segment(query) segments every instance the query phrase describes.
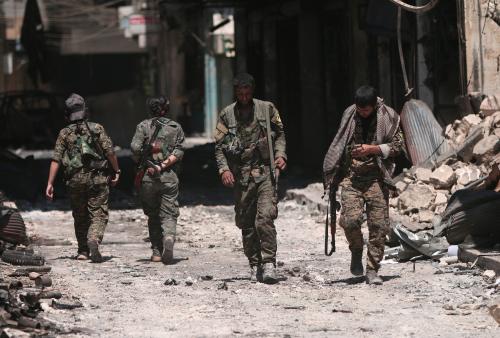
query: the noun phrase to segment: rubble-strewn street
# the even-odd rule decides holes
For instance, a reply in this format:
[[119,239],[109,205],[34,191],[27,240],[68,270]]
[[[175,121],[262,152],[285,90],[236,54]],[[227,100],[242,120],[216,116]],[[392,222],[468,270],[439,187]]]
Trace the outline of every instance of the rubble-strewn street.
[[328,258],[323,255],[323,216],[293,201],[285,201],[280,204],[280,216],[277,222],[279,241],[279,273],[283,279],[278,285],[252,284],[248,281],[246,259],[241,251],[240,234],[233,224],[232,206],[186,206],[181,209],[174,265],[149,262],[150,251],[144,217],[141,210],[113,210],[103,246],[104,264],[74,261],[75,249],[71,212],[34,210],[22,213],[29,228],[39,236],[40,250],[53,268],[51,275],[57,288],[71,301],[80,300],[85,307],[71,310],[57,310],[50,308],[42,315],[68,328],[81,328],[79,335],[119,337],[212,336],[275,336],[279,337],[316,336],[382,336],[386,337],[425,336],[455,337],[459,336],[492,337],[498,335],[498,325],[487,310],[497,296],[482,276],[482,271],[469,268],[461,263],[442,267],[427,261],[383,265],[381,274],[385,281],[383,287],[367,286],[361,277],[352,277],[348,271],[350,255],[342,231],[337,234],[337,253]]

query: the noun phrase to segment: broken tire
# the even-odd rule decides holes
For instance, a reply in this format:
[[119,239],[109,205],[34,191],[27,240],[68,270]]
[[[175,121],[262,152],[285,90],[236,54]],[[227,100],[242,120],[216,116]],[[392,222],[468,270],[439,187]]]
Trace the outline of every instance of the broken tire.
[[29,251],[5,250],[1,257],[2,261],[9,263],[13,265],[25,265],[40,266],[44,265],[45,261],[44,257],[40,256],[41,255],[36,255]]

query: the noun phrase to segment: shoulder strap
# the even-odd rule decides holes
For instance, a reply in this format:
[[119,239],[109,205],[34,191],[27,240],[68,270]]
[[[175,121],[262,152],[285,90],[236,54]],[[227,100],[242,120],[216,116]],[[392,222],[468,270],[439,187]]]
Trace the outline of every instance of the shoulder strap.
[[227,129],[228,128],[230,133],[235,134],[236,132],[237,126],[235,114],[235,104],[234,104],[226,111],[225,116],[226,121],[227,125]]
[[101,146],[97,140],[96,141],[95,136],[90,127],[87,121],[88,120],[84,120],[84,123],[90,134],[90,135],[92,142],[96,147],[100,156],[104,159],[105,159],[104,152]]

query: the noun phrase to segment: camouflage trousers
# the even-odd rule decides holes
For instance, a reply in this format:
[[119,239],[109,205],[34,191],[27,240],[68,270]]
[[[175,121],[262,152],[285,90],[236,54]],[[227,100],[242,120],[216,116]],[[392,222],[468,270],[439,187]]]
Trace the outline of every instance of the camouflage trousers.
[[68,186],[76,237],[78,244],[78,253],[87,252],[88,254],[89,250],[87,244],[87,240],[96,240],[100,243],[103,238],[105,229],[108,222],[108,208],[109,186],[106,184],[96,184],[89,183],[85,184]]
[[244,252],[249,261],[250,265],[254,266],[265,263],[271,263],[275,264],[277,248],[277,236],[274,221],[277,217],[278,212],[277,205],[277,196],[270,177],[268,177],[261,182],[257,183],[253,180],[250,180],[247,185],[236,184],[235,191],[235,219],[236,225],[242,230],[242,239]]
[[152,181],[143,181],[140,190],[140,198],[143,210],[148,217],[148,229],[152,248],[155,249],[163,250],[162,240],[163,236],[169,235],[175,238],[176,233],[177,219],[179,215],[178,192],[179,194],[179,182],[176,176],[168,181],[164,182],[158,180]]
[[364,206],[366,206],[367,223],[369,232],[369,236],[367,246],[367,258],[366,269],[378,271],[382,259],[384,254],[385,238],[389,231],[388,200],[388,192],[381,181],[376,179],[354,178],[347,178],[342,181],[341,186],[342,187],[341,196],[342,211],[340,223],[344,230],[351,252],[362,251],[364,243],[361,228],[363,221]]

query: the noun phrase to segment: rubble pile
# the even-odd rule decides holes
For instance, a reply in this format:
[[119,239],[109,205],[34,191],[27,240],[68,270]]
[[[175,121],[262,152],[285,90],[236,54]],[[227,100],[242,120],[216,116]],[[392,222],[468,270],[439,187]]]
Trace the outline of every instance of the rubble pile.
[[[500,107],[493,103],[498,102],[491,98],[486,98],[481,106],[483,110],[478,114],[471,114],[445,127],[445,137],[455,151],[440,163],[434,163],[435,167],[426,165],[413,167],[399,176],[396,185],[398,196],[390,199],[391,215],[398,222],[402,222],[409,230],[416,231],[431,228],[436,215],[442,214],[451,195],[458,190],[479,179],[488,175],[491,170],[492,163],[497,159],[500,148]],[[463,146],[471,136],[481,134],[468,147]]]

